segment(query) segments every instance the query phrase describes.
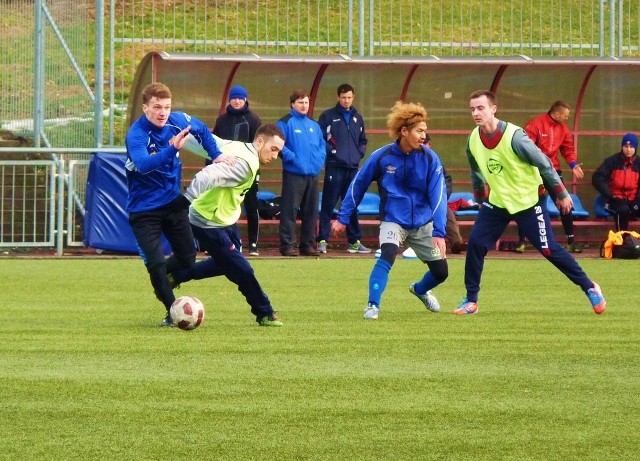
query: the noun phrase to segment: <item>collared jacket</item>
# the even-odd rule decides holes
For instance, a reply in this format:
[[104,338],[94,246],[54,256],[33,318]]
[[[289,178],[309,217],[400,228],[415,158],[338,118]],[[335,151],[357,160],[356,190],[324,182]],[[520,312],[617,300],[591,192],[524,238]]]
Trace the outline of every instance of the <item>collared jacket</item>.
[[380,208],[380,221],[393,222],[406,229],[416,229],[433,221],[433,236],[445,238],[446,232],[447,198],[443,167],[436,153],[426,146],[419,150],[404,154],[395,142],[379,148],[371,154],[353,180],[342,203],[338,219],[340,223],[347,225],[353,212],[362,199],[373,180],[377,182],[381,201]]
[[326,142],[326,167],[337,167],[353,169],[358,169],[361,161],[365,154],[368,141],[365,132],[365,126],[363,118],[353,106],[348,112],[337,103],[336,106],[323,112],[318,120],[320,126]]
[[640,159],[636,154],[627,159],[623,153],[619,152],[605,159],[602,163],[594,172],[592,178],[592,183],[595,189],[608,200],[615,199],[626,199],[630,201],[640,200]]
[[280,119],[276,124],[282,131],[285,136],[285,145],[281,152],[282,162],[284,170],[290,173],[302,176],[315,176],[319,175],[324,165],[326,156],[325,143],[320,127],[317,122],[312,119],[305,114],[301,114],[292,108],[289,113]]
[[213,134],[221,138],[235,141],[250,142],[254,140],[257,130],[261,124],[261,119],[249,109],[249,102],[247,101],[242,109],[236,110],[228,104],[225,114],[219,115],[212,130]]
[[218,144],[219,139],[214,136],[204,122],[183,112],[172,112],[169,116],[166,124],[161,128],[154,125],[143,115],[133,123],[128,132],[126,138],[127,160],[125,166],[128,185],[128,194],[126,208],[128,212],[138,212],[154,210],[168,204],[181,194],[182,163],[180,162],[178,150],[170,144],[171,139],[186,127],[191,125],[190,133],[214,160],[221,153]]
[[525,125],[524,129],[529,137],[540,149],[544,154],[550,158],[553,166],[556,171],[561,171],[561,166],[559,160],[559,152],[572,170],[577,164],[577,156],[570,131],[566,124],[557,122],[547,113],[534,118]]

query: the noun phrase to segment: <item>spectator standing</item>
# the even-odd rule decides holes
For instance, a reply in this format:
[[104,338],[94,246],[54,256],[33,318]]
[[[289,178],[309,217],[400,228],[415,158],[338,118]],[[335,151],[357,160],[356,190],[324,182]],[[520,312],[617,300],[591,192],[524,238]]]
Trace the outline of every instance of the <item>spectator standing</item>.
[[[524,129],[528,136],[543,153],[550,158],[552,165],[562,181],[562,172],[559,160],[559,153],[563,157],[576,178],[581,180],[585,175],[578,161],[571,133],[567,125],[571,109],[567,103],[559,100],[554,102],[548,112],[533,119],[526,124]],[[582,246],[575,242],[573,213],[561,214],[561,220],[567,241],[567,249],[573,253],[582,253]],[[515,252],[525,252],[525,238],[523,233],[519,228],[519,241]],[[547,191],[555,204],[557,198],[552,188],[547,187]]]
[[[521,128],[496,118],[497,104],[495,94],[486,90],[477,90],[470,95],[470,112],[477,127],[472,131],[467,143],[467,155],[471,168],[472,187],[476,200],[482,204],[469,238],[465,266],[465,276],[466,296],[453,313],[457,315],[476,314],[478,310],[478,297],[485,256],[502,234],[511,220],[515,221],[538,251],[564,274],[586,294],[595,313],[602,314],[606,307],[606,301],[599,286],[589,278],[569,252],[555,241],[549,216],[546,208],[543,181],[547,184],[558,198],[557,203],[561,213],[568,213],[572,207],[572,201],[561,180],[550,161],[531,140]],[[487,184],[490,191],[487,198]]]
[[592,183],[596,190],[605,197],[605,209],[615,217],[616,231],[629,230],[629,221],[631,217],[640,217],[640,160],[637,155],[638,143],[638,137],[633,133],[627,133],[622,137],[621,151],[605,159],[592,175]]
[[[172,111],[172,95],[170,89],[162,83],[151,83],[142,90],[142,106],[144,114],[132,124],[126,136],[127,161],[125,166],[128,187],[127,208],[130,223],[141,256],[148,272],[155,295],[164,305],[166,312],[161,326],[173,326],[168,311],[175,299],[167,274],[175,270],[189,268],[195,263],[196,251],[187,212],[180,204],[183,198],[181,192],[182,165],[179,158],[179,151],[184,145],[188,134],[192,134],[214,160],[220,153],[218,142],[203,122],[182,112]],[[169,258],[165,259],[161,239],[163,233],[174,251]]]
[[381,221],[379,235],[381,255],[372,269],[369,280],[369,299],[363,317],[368,320],[378,319],[381,300],[400,245],[405,241],[421,261],[428,265],[428,270],[420,281],[411,284],[409,289],[432,313],[440,310],[438,300],[430,291],[448,278],[445,237],[447,198],[442,165],[436,153],[424,145],[427,132],[427,113],[422,105],[397,101],[386,118],[389,135],[396,141],[380,148],[371,154],[353,180],[342,204],[338,219],[332,223],[332,231],[336,236],[345,230],[354,211],[372,182],[377,181],[381,200]]
[[[261,119],[250,110],[247,90],[239,85],[234,85],[229,92],[229,102],[224,113],[217,118],[212,133],[220,138],[248,143],[252,142],[258,128],[261,124]],[[260,171],[244,197],[244,203],[247,219],[247,226],[249,246],[249,254],[255,256],[259,255],[258,245],[259,231],[258,197]],[[208,159],[207,164],[211,163]]]
[[[326,156],[324,180],[319,218],[318,250],[322,253],[327,253],[327,244],[329,237],[333,212],[338,200],[343,199],[351,182],[357,173],[361,160],[364,156],[367,145],[364,120],[362,116],[353,105],[355,90],[351,85],[344,83],[337,88],[337,103],[334,108],[326,109],[317,120],[326,141]],[[361,234],[357,210],[353,210],[346,231],[348,242],[347,252],[352,253],[370,253],[371,249],[366,247],[360,242]]]
[[318,214],[318,191],[317,182],[326,158],[325,143],[320,126],[307,115],[310,107],[309,93],[305,90],[297,88],[290,96],[291,111],[278,121],[277,125],[285,135],[285,145],[281,153],[283,166],[280,223],[279,227],[280,251],[283,256],[298,256],[295,246],[295,223],[298,212],[301,220],[301,230],[299,244],[300,255],[317,256],[316,241]]
[[233,157],[236,162],[232,165],[219,163],[207,166],[197,173],[181,199],[184,209],[189,209],[189,218],[194,234],[200,245],[210,256],[192,267],[172,274],[171,280],[173,287],[190,280],[223,275],[237,286],[239,290],[245,297],[259,326],[282,327],[282,321],[274,311],[269,299],[262,289],[250,264],[240,251],[240,236],[236,223],[241,213],[241,206],[247,189],[253,182],[261,164],[267,164],[276,159],[284,144],[282,132],[273,124],[259,126],[252,143],[232,142],[222,147],[222,153],[228,157]]

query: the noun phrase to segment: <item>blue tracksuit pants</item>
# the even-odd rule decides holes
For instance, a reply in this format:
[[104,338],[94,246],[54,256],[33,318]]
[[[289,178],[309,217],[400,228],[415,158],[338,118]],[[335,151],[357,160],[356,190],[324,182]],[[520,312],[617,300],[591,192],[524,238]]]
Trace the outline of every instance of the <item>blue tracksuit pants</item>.
[[526,210],[513,214],[504,209],[487,203],[482,206],[477,217],[469,238],[465,266],[465,284],[468,300],[477,302],[485,256],[489,250],[493,248],[511,220],[515,220],[527,238],[539,252],[575,284],[581,287],[585,293],[593,286],[592,282],[569,252],[555,241],[548,213],[545,204],[545,197],[541,196],[538,204]]

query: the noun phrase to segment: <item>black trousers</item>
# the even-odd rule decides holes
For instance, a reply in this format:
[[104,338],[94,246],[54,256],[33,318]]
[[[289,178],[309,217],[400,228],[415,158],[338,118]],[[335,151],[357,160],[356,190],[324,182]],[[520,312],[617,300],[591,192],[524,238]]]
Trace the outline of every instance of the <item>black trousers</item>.
[[258,318],[272,314],[273,308],[267,296],[263,291],[250,264],[240,251],[240,235],[236,225],[219,228],[201,228],[193,225],[193,231],[202,249],[208,253],[210,257],[200,261],[189,269],[175,272],[175,279],[178,283],[212,277],[224,276],[236,285],[251,307],[251,312]]
[[[175,299],[167,274],[179,269],[187,269],[195,264],[196,249],[192,232],[188,217],[188,209],[175,209],[175,205],[171,204],[154,210],[129,214],[129,220],[137,245],[140,254],[147,269],[156,296],[168,310]],[[167,238],[172,250],[172,254],[169,258],[165,259],[162,242],[162,234]]]

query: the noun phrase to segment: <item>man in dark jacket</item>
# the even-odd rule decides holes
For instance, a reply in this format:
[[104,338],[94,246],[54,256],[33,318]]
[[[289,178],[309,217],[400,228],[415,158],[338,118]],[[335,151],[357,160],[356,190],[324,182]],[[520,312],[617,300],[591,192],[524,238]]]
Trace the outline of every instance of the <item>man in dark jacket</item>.
[[[261,123],[261,119],[250,110],[247,90],[239,85],[234,85],[229,92],[229,103],[224,114],[218,117],[212,132],[220,138],[248,143],[253,142],[257,130]],[[246,211],[249,246],[249,254],[253,256],[259,255],[258,247],[259,221],[257,193],[259,189],[259,180],[260,176],[259,171],[254,181],[244,198],[244,206]],[[212,163],[207,160],[207,164]]]
[[[324,180],[320,213],[320,220],[318,240],[318,248],[321,253],[326,253],[333,211],[339,199],[343,199],[351,182],[357,173],[360,162],[366,152],[367,142],[363,117],[353,105],[355,91],[351,85],[344,83],[337,88],[337,105],[323,112],[318,121],[326,142],[326,159]],[[347,251],[351,253],[370,253],[371,250],[360,243],[361,232],[358,220],[357,209],[353,211],[346,229],[348,244]]]
[[617,231],[628,230],[630,217],[640,217],[640,160],[637,155],[638,139],[634,133],[626,133],[622,139],[620,152],[606,158],[593,174],[592,183],[596,190],[605,197],[605,209],[615,217]]

